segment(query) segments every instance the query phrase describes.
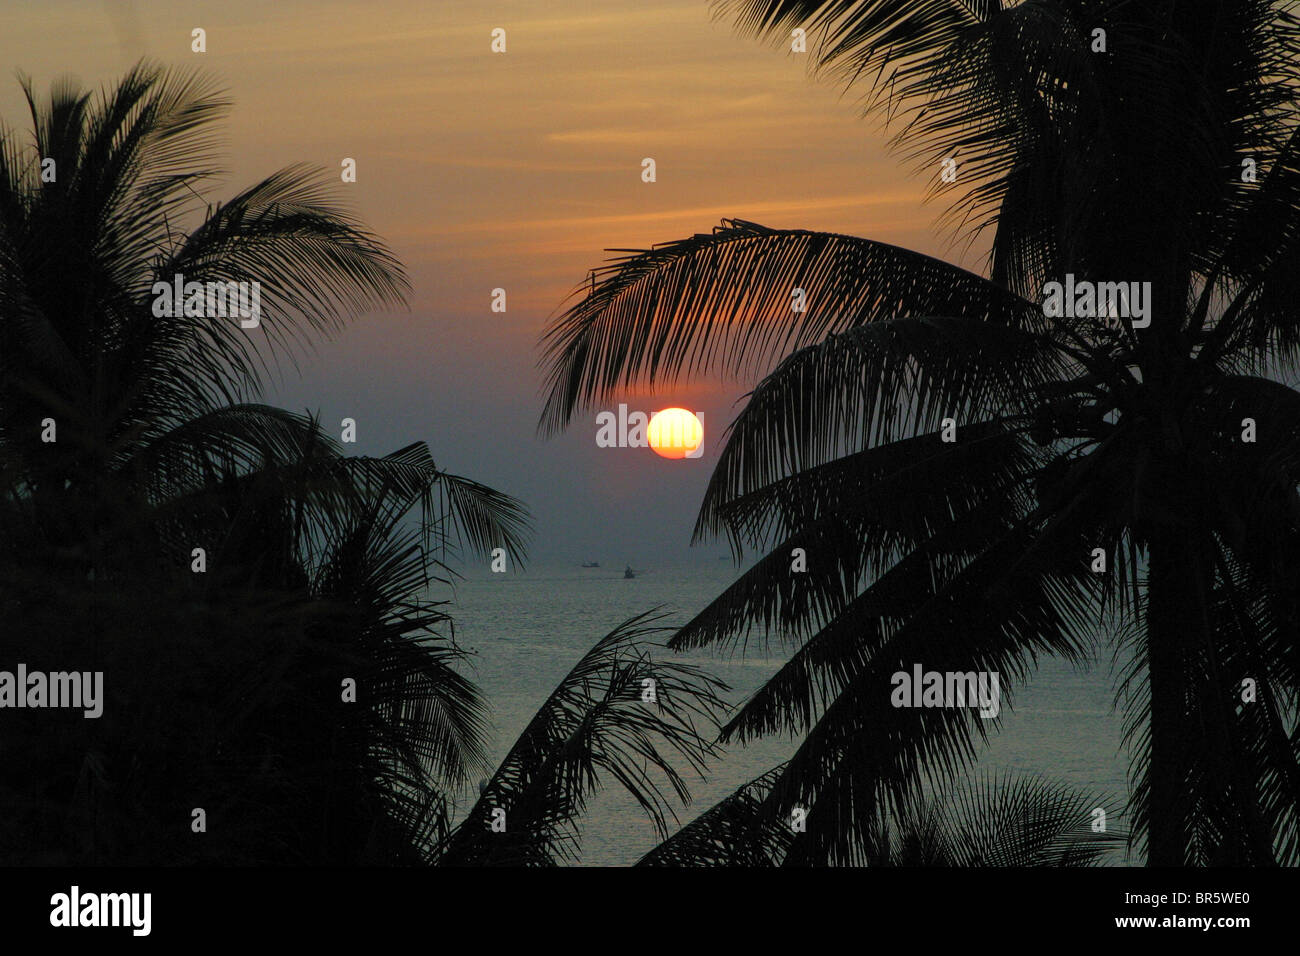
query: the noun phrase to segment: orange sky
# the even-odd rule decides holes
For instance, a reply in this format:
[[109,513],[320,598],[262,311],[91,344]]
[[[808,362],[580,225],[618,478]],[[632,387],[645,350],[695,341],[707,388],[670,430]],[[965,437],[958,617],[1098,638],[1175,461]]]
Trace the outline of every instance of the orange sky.
[[[39,90],[66,72],[95,87],[112,80],[143,54],[174,65],[200,64],[220,77],[235,102],[228,128],[230,181],[217,200],[282,166],[305,161],[336,171],[343,156],[358,160],[358,183],[339,188],[406,264],[414,285],[409,314],[364,317],[269,396],[280,404],[358,418],[361,452],[378,453],[424,438],[445,465],[523,497],[539,517],[539,555],[598,557],[610,533],[664,555],[685,544],[709,463],[662,462],[649,453],[599,450],[586,424],[550,443],[532,436],[540,405],[536,341],[546,318],[610,247],[641,247],[707,230],[724,217],[866,235],[979,267],[977,255],[957,256],[935,225],[941,206],[921,203],[927,182],[885,149],[885,134],[834,84],[809,78],[806,58],[738,34],[729,22],[712,20],[706,0],[323,2],[224,0],[220,3],[49,0],[0,8],[2,61],[33,75]],[[707,434],[715,439],[742,389],[711,384],[661,397],[705,412]],[[11,128],[27,118],[16,81],[0,85],[0,113]],[[490,291],[507,289],[508,313],[490,313]],[[190,53],[190,30],[206,29],[208,53]],[[507,30],[508,53],[489,51],[493,27]],[[641,182],[641,159],[656,159],[657,183]]]

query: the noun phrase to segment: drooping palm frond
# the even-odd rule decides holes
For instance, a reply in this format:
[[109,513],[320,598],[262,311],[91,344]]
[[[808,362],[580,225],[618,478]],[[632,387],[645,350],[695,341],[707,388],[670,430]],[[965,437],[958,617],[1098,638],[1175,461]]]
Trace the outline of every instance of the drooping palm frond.
[[[261,327],[274,353],[291,358],[307,341],[309,335],[337,330],[343,317],[375,307],[400,303],[409,285],[400,265],[384,245],[333,200],[324,172],[297,165],[280,171],[222,204],[210,207],[204,221],[163,253],[152,258],[141,288],[141,300],[148,300],[153,282],[171,282],[178,273],[187,281],[258,282],[261,287]],[[264,358],[252,345],[253,340],[237,321],[217,318],[197,323],[189,317],[156,320],[162,327],[154,336],[173,361],[189,361],[209,389],[224,395],[226,390],[256,387]]]
[[[1090,53],[1091,29],[1106,25],[1102,9],[1085,11],[1086,4],[1040,2],[1023,4],[956,0],[829,2],[822,0],[725,0],[714,5],[720,15],[734,20],[742,31],[785,42],[796,27],[806,30],[815,70],[834,73],[853,87],[861,83],[866,103],[899,127],[895,142],[916,159],[931,183],[931,193],[955,196],[949,214],[957,223],[971,223],[975,232],[995,224],[992,276],[1022,294],[1034,293],[1061,258],[1055,225],[1075,211],[1068,191],[1070,154],[1061,148],[1062,131],[1072,128],[1099,61]],[[1068,207],[1052,212],[1033,200],[1046,193],[1066,197]],[[940,178],[941,162],[953,162],[954,180]],[[1097,137],[1077,136],[1082,147],[1095,148]],[[1087,175],[1087,166],[1072,171]]]
[[[540,427],[548,433],[564,427],[578,411],[610,397],[619,386],[677,381],[682,375],[710,371],[738,374],[766,370],[782,355],[836,333],[895,315],[952,316],[1025,330],[1044,329],[1048,324],[1037,308],[983,278],[936,259],[890,245],[849,236],[794,230],[779,230],[740,220],[725,220],[715,231],[614,259],[596,272],[581,299],[554,322],[542,340],[549,392]],[[808,293],[803,311],[796,311],[796,288]]]
[[909,803],[892,828],[884,827],[874,852],[880,861],[874,865],[973,867],[1062,867],[1093,866],[1115,857],[1128,834],[1113,824],[1120,805],[1117,800],[1032,776],[981,774],[927,800],[921,797]]
[[745,784],[662,842],[640,859],[637,865],[673,867],[694,866],[728,866],[765,867],[779,865],[784,858],[794,837],[794,831],[787,821],[759,815],[764,798],[784,767],[778,766]]
[[[740,539],[768,552],[672,638],[673,647],[729,646],[757,625],[790,641],[801,641],[847,610],[862,588],[895,567],[918,547],[926,563],[925,574],[941,574],[989,545],[1027,509],[1024,481],[1032,459],[1014,434],[996,426],[964,426],[956,443],[944,443],[936,433],[848,455],[826,466],[811,467],[718,506],[718,517],[740,550]],[[806,570],[795,571],[797,547]]]
[[803,28],[814,42],[813,58],[823,67],[833,65],[853,76],[865,76],[879,91],[886,91],[898,72],[918,62],[933,65],[963,32],[994,17],[1004,5],[998,0],[925,0],[908,4],[898,0],[716,0],[714,7],[719,16],[733,18],[742,32],[766,36],[783,43],[794,28]]
[[[1224,270],[1234,270],[1237,282],[1230,284],[1230,302],[1207,335],[1205,345],[1198,355],[1198,362],[1209,365],[1216,363],[1251,371],[1264,371],[1271,365],[1291,371],[1300,359],[1300,329],[1293,312],[1298,290],[1296,276],[1300,268],[1300,226],[1296,222],[1295,209],[1300,206],[1300,132],[1297,143],[1282,157],[1261,186],[1258,202],[1242,215],[1242,241],[1226,251]],[[1258,242],[1263,236],[1272,241],[1266,247]]]
[[440,471],[436,474],[438,491],[445,497],[451,530],[443,536],[443,541],[451,541],[453,534],[457,542],[463,541],[475,554],[488,555],[498,548],[506,552],[515,566],[522,569],[527,540],[530,533],[528,514],[517,500],[473,480]]
[[122,471],[149,480],[149,497],[161,514],[185,511],[206,493],[217,476],[259,473],[262,481],[280,480],[283,493],[298,500],[298,521],[308,532],[300,534],[297,546],[308,556],[314,553],[320,532],[356,493],[382,502],[384,519],[396,520],[413,514],[423,532],[422,545],[431,566],[441,573],[452,574],[445,562],[447,545],[463,544],[475,555],[486,556],[499,546],[521,568],[531,527],[528,512],[519,501],[486,486],[438,469],[426,444],[419,441],[382,457],[341,455],[341,446],[321,429],[316,419],[261,405],[239,405],[220,408],[117,450]]
[[[958,320],[936,319],[885,320],[835,336],[788,356],[749,396],[743,411],[725,432],[725,445],[707,491],[696,534],[721,531],[723,524],[732,525],[737,500],[799,474],[842,464],[845,457],[870,451],[879,459],[914,446],[917,453],[935,442],[915,442],[917,436],[937,432],[947,419],[953,427],[984,434],[990,419],[1007,420],[1025,430],[1042,403],[1042,389],[1071,376],[1072,363],[1047,336]],[[867,477],[865,472],[856,477],[863,491]]]
[[1243,185],[1244,195],[1224,213],[1219,235],[1207,254],[1202,271],[1218,278],[1203,291],[1196,331],[1200,333],[1210,320],[1209,298],[1221,289],[1229,298],[1211,329],[1205,329],[1205,343],[1196,360],[1208,366],[1235,357],[1248,360],[1263,355],[1294,362],[1295,329],[1284,305],[1288,270],[1286,260],[1294,257],[1298,239],[1295,211],[1300,205],[1300,129],[1295,129],[1281,146],[1268,152],[1267,158],[1250,155],[1258,170],[1256,183]]
[[[788,46],[793,28],[806,30],[814,69],[833,73],[861,92],[898,129],[894,143],[919,160],[933,183],[932,194],[955,195],[950,213],[961,222],[993,230],[992,277],[1027,296],[1071,266],[1078,272],[1102,242],[1113,246],[1114,258],[1090,263],[1102,271],[1139,260],[1116,222],[1140,209],[1166,213],[1194,202],[1202,205],[1185,219],[1168,216],[1195,246],[1203,276],[1216,271],[1214,253],[1199,259],[1199,248],[1213,248],[1234,231],[1223,227],[1252,204],[1253,186],[1238,175],[1243,155],[1266,170],[1279,165],[1296,118],[1293,65],[1300,50],[1300,23],[1286,2],[1255,0],[1233,4],[1231,9],[1117,5],[1106,0],[924,0],[718,0],[714,10],[742,30]],[[1174,174],[1139,187],[1109,175],[1109,170],[1182,155]],[[957,180],[946,183],[937,175],[941,158],[960,163]],[[1178,20],[1178,40],[1169,42],[1170,16]],[[1144,90],[1140,106],[1131,96],[1134,89]]]
[[[858,862],[865,866],[1020,867],[1043,866],[1091,866],[1115,857],[1127,838],[1126,832],[1113,824],[1118,802],[1034,776],[980,774],[937,793],[915,792],[883,814],[866,835]],[[765,798],[784,768],[779,765],[742,787],[643,856],[639,866],[777,866],[818,862],[798,854],[804,823],[790,809],[778,813]]]
[[423,537],[423,545],[432,563],[450,573],[446,563],[448,550],[463,547],[475,557],[487,557],[499,548],[521,569],[532,528],[528,511],[518,500],[472,480],[451,474],[438,468],[426,443],[417,442],[382,457],[356,456],[344,459],[341,466],[347,473],[347,481],[368,488],[390,488],[390,503],[402,514],[418,509]]
[[433,862],[443,865],[550,865],[576,859],[579,845],[577,823],[592,792],[613,783],[624,789],[645,812],[660,833],[666,835],[668,819],[675,817],[669,795],[685,803],[690,796],[683,769],[701,773],[712,750],[717,718],[725,704],[717,694],[728,687],[694,667],[650,656],[657,646],[645,638],[668,629],[655,625],[664,615],[648,611],[629,619],[599,641],[561,682],[527,726],[458,827],[429,853]]
[[308,461],[341,458],[341,447],[309,417],[266,405],[245,404],[219,407],[156,432],[130,436],[136,440],[113,449],[118,467],[125,471],[137,468],[141,475],[155,482],[147,493],[150,501],[163,502],[184,492],[201,488],[210,477],[223,471],[247,473],[279,463],[301,466]]
[[[918,582],[873,616],[866,611],[879,584],[868,589],[855,607],[809,641],[805,651],[746,704],[724,729],[724,739],[744,740],[784,728],[808,728],[805,739],[773,789],[772,799],[783,806],[816,804],[807,821],[807,852],[814,858],[850,862],[857,856],[874,808],[900,798],[915,779],[928,779],[936,785],[967,768],[975,753],[975,743],[1000,726],[999,713],[1012,705],[1015,690],[1032,671],[1039,653],[1085,660],[1093,646],[1093,635],[1087,627],[1087,571],[1084,562],[1058,559],[1055,567],[1004,579],[1000,571],[1033,545],[1034,537],[1022,533],[1006,535],[928,598]],[[893,676],[920,664],[925,670],[996,678],[998,689],[990,710],[969,700],[966,707],[898,708],[892,698]],[[870,628],[861,640],[852,639],[856,624]]]

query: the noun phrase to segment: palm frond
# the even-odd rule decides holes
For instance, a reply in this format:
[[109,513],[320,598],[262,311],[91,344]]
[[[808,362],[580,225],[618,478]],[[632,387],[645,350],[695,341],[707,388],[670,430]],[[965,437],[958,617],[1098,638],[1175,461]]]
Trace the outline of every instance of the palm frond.
[[788,822],[759,816],[764,799],[784,765],[779,765],[747,783],[655,847],[638,861],[638,866],[680,867],[689,866],[723,866],[768,867],[780,865],[795,834]]
[[[664,615],[648,612],[629,619],[599,641],[576,665],[541,707],[494,774],[463,822],[430,856],[442,865],[549,865],[577,858],[579,833],[577,823],[591,794],[604,785],[617,784],[642,808],[660,833],[666,836],[668,819],[674,816],[668,793],[685,802],[690,794],[677,760],[702,773],[723,701],[717,694],[727,686],[692,666],[650,656],[657,646],[645,638],[666,628],[653,626]],[[504,821],[504,831],[493,832],[493,820]],[[653,699],[644,699],[648,688],[653,688]]]
[[[725,220],[713,232],[614,258],[579,289],[583,297],[552,323],[543,338],[548,394],[540,425],[545,433],[560,430],[578,411],[611,397],[618,387],[674,381],[686,374],[717,372],[736,375],[766,371],[776,358],[835,333],[893,316],[952,316],[1029,330],[1047,327],[1041,309],[976,275],[935,259],[890,245],[849,236],[769,228],[740,220]],[[795,311],[795,289],[806,292],[805,311]]]

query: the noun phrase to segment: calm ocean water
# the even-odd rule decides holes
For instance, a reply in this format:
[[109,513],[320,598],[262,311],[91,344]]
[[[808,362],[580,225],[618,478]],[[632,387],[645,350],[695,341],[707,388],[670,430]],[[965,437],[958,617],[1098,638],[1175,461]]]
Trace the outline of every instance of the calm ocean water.
[[[503,757],[536,710],[575,663],[599,639],[628,617],[665,604],[676,610],[666,624],[681,624],[711,601],[738,575],[730,560],[653,569],[629,581],[622,578],[621,565],[592,569],[569,566],[537,566],[521,574],[472,573],[456,587],[454,614],[458,642],[475,653],[473,673],[491,705],[494,734],[491,755],[496,762]],[[1127,797],[1126,754],[1121,747],[1121,717],[1114,709],[1109,654],[1084,673],[1062,662],[1046,659],[1031,682],[1015,691],[1015,709],[1003,708],[1003,730],[980,757],[980,769],[1040,773],[1079,788],[1112,795],[1106,806],[1120,811]],[[582,827],[582,865],[630,865],[657,843],[655,831],[641,810],[622,792],[606,791],[592,801]],[[692,804],[677,813],[685,823],[742,785],[788,757],[796,745],[788,740],[768,739],[725,753],[711,768],[706,780],[691,779]],[[782,664],[777,647],[770,658],[754,644],[744,658],[682,653],[676,659],[705,667],[733,688],[729,698],[738,703],[752,693]]]

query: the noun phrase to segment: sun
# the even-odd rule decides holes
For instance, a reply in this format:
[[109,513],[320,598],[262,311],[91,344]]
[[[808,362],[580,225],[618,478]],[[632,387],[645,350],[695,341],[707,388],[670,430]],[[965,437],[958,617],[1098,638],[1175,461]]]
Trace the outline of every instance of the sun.
[[698,450],[703,440],[703,429],[700,420],[691,412],[683,408],[671,407],[653,413],[647,428],[647,440],[653,451],[662,457],[670,459],[682,459]]

